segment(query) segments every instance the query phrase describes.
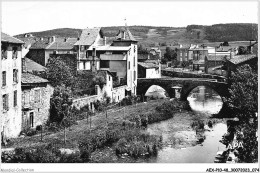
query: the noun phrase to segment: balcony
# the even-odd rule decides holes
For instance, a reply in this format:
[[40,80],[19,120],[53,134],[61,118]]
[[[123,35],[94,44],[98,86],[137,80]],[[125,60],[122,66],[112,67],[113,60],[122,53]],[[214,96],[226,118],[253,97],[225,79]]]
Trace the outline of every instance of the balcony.
[[119,54],[101,54],[100,57],[101,60],[127,60],[127,55]]

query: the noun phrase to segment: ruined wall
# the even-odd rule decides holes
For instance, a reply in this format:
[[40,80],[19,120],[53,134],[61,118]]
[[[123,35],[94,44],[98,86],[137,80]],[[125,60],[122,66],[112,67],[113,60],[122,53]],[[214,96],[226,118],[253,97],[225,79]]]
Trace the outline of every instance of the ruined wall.
[[[50,99],[53,93],[54,88],[50,85],[49,84],[45,84],[36,87],[30,88],[24,88],[23,86],[22,93],[22,105],[23,109],[22,124],[22,128],[25,129],[29,127],[30,128],[34,128],[38,125],[43,125],[48,120],[49,116],[50,103]],[[33,113],[33,126],[31,126],[30,121],[30,113]],[[39,94],[39,98],[37,98],[37,91]]]

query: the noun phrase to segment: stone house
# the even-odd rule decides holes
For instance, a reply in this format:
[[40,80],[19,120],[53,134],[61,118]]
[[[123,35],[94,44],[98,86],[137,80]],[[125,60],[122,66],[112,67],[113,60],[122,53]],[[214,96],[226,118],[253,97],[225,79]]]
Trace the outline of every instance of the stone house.
[[10,36],[4,33],[1,33],[1,69],[0,67],[1,73],[1,99],[0,97],[1,103],[1,111],[0,109],[1,115],[1,137],[3,143],[6,138],[10,138],[17,137],[21,130],[21,72],[22,50],[22,45],[25,43],[16,38]]
[[22,85],[21,84],[22,90],[22,128],[23,130],[30,129],[35,129],[37,126],[45,124],[49,117],[50,101],[50,99],[53,93],[54,88],[49,84],[49,81],[40,77],[27,72],[23,72],[22,75],[21,81]]
[[52,54],[75,54],[74,46],[75,42],[76,44],[77,38],[57,38],[54,36],[47,38],[41,38],[33,43],[29,49],[29,51],[26,56],[30,59],[44,66],[48,63],[48,60]]
[[252,68],[257,69],[258,67],[258,59],[257,55],[252,54],[248,54],[246,55],[239,55],[231,56],[231,58],[227,60],[226,66],[227,70],[227,75],[230,76],[232,71],[236,71],[238,67],[239,67],[245,64],[249,64]]

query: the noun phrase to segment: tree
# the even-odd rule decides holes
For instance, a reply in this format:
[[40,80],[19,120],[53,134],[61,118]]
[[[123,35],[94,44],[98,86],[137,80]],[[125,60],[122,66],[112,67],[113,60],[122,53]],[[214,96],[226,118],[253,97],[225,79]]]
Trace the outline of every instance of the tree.
[[239,46],[238,51],[238,55],[241,55],[248,54],[247,48],[243,46]]
[[183,61],[181,64],[181,65],[183,69],[188,66],[189,66],[189,62],[187,61]]
[[73,76],[72,71],[62,59],[58,58],[50,58],[48,63],[47,66],[46,75],[47,79],[51,82],[51,85],[55,87],[55,86],[59,86],[64,85],[68,87],[69,87],[74,83],[73,80]]
[[246,64],[246,65],[240,67],[236,72],[232,72],[232,76],[228,79],[231,85],[229,91],[230,97],[225,99],[225,101],[233,111],[239,119],[239,124],[236,128],[236,132],[238,135],[237,140],[243,143],[243,148],[239,148],[239,153],[238,157],[240,162],[257,162],[258,150],[258,144],[256,136],[258,120],[257,119],[256,114],[258,110],[258,75],[257,71],[254,71],[250,66]]
[[139,44],[138,47],[138,54],[148,54],[149,53],[148,50],[143,47],[143,45]]
[[172,61],[176,59],[177,59],[177,54],[176,50],[172,50],[170,47],[166,47],[166,53],[164,55],[164,59],[166,59],[168,61]]
[[252,70],[250,66],[246,64],[246,65],[239,67],[236,72],[232,72],[231,76],[229,79],[229,81],[231,85],[229,90],[230,96],[230,97],[226,99],[229,106],[236,112],[240,114],[240,118],[247,120],[257,112],[258,108],[258,76],[257,72]]
[[69,115],[70,106],[72,105],[71,94],[71,89],[67,87],[64,86],[66,85],[61,85],[63,86],[59,86],[55,87],[51,101],[50,112],[50,122],[54,122],[61,123],[63,119],[68,117]]
[[229,43],[226,41],[224,41],[222,45],[225,46],[229,46]]

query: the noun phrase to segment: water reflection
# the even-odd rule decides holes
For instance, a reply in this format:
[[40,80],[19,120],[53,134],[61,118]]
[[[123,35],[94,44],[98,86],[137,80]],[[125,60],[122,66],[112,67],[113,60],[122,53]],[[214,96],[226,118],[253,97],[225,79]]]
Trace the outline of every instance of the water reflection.
[[190,94],[187,99],[189,101],[191,109],[194,111],[199,113],[214,114],[218,113],[221,109],[223,105],[223,103],[221,97],[211,89],[203,86],[202,86],[195,88]]
[[[224,145],[218,141],[222,138],[222,135],[226,132],[227,128],[226,124],[222,123],[217,123],[219,124],[214,125],[211,131],[205,131],[204,133],[205,137],[203,139],[203,144],[185,148],[177,148],[170,146],[166,146],[161,150],[159,152],[157,157],[150,160],[149,162],[164,163],[214,163],[215,157],[215,156],[218,151],[225,150],[225,145]],[[165,123],[169,123],[167,121],[160,123],[159,127],[160,126],[165,126]],[[149,127],[149,131],[153,133],[153,127]],[[165,139],[168,140],[171,134],[166,132],[165,137],[167,133],[168,134],[168,138]],[[190,133],[194,133],[191,130]],[[195,134],[191,134],[192,136]]]

